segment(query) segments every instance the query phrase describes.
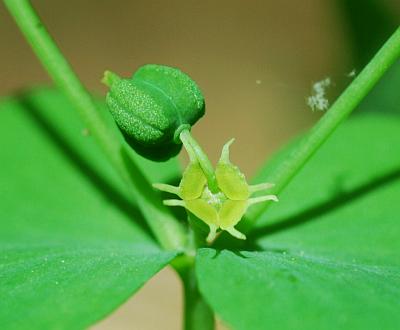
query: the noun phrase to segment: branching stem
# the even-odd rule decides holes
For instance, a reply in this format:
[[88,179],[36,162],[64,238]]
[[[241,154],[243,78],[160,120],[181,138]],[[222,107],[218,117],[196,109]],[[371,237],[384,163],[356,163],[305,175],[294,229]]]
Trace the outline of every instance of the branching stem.
[[[265,179],[276,184],[271,191],[271,194],[277,194],[281,192],[336,129],[359,104],[381,78],[387,70],[400,56],[400,27],[394,33],[386,42],[378,52],[341,95],[327,112],[303,139],[297,149],[273,172]],[[249,212],[244,225],[247,230],[252,227],[261,214],[272,204],[268,203],[253,208]]]
[[184,296],[184,319],[183,330],[213,330],[215,327],[214,313],[204,300],[200,292],[199,293],[198,283],[196,278],[194,264],[190,267],[186,267],[178,272],[183,282]]
[[65,94],[71,100],[83,121],[115,169],[129,186],[131,192],[156,238],[165,249],[182,249],[185,243],[185,233],[183,228],[165,208],[138,167],[134,162],[119,136],[115,127],[111,127],[102,117],[90,95],[82,84],[38,17],[28,0],[4,0],[5,4],[36,54],[56,84]]

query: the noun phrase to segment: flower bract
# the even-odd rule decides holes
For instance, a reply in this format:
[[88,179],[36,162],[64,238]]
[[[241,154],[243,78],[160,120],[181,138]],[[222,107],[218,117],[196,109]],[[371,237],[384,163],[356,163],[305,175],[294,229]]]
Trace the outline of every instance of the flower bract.
[[164,204],[170,206],[181,206],[185,208],[209,226],[210,231],[206,241],[210,243],[215,239],[218,230],[225,230],[233,236],[239,239],[246,239],[246,236],[235,228],[237,224],[242,218],[250,205],[270,200],[279,201],[275,195],[265,195],[257,197],[250,197],[255,192],[268,189],[274,186],[270,183],[263,183],[255,185],[249,185],[246,180],[244,174],[240,171],[238,167],[231,163],[229,157],[229,148],[233,141],[233,139],[224,145],[221,155],[215,170],[215,176],[218,187],[218,191],[212,193],[207,184],[207,180],[199,162],[195,159],[191,159],[185,171],[178,187],[160,183],[152,185],[157,189],[177,195],[180,199],[170,199],[164,200]]

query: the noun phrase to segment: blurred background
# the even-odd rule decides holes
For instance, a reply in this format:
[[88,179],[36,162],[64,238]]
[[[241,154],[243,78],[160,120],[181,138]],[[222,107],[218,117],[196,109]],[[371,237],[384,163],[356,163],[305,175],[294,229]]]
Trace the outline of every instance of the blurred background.
[[[36,0],[33,4],[62,50],[86,86],[97,95],[105,95],[106,88],[99,82],[106,68],[124,76],[130,76],[138,66],[148,63],[163,64],[178,67],[188,74],[198,83],[206,98],[207,114],[194,128],[194,134],[215,163],[218,158],[221,147],[231,137],[237,138],[232,150],[232,160],[250,177],[256,173],[256,169],[278,148],[294,136],[304,131],[319,119],[321,112],[314,112],[306,105],[306,99],[312,92],[312,84],[329,76],[333,83],[327,92],[330,103],[353,78],[351,72],[358,73],[400,22],[400,0],[282,0],[278,1],[264,0],[219,0],[121,1],[88,0],[84,1]],[[156,276],[135,296],[110,316],[92,328],[96,330],[115,329],[179,329],[181,322],[181,292],[179,281],[171,269],[165,269]],[[0,4],[0,95],[10,94],[18,89],[33,85],[52,84],[4,8]]]

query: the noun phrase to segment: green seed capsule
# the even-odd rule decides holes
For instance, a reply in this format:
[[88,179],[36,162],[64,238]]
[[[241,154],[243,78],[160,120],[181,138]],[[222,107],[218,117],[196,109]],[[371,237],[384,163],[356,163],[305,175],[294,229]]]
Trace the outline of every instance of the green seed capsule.
[[188,76],[178,69],[159,65],[150,64],[140,67],[130,79],[122,79],[112,72],[106,71],[104,77],[103,82],[111,88],[106,97],[106,101],[111,113],[129,145],[140,154],[147,158],[160,161],[165,160],[177,154],[181,148],[181,143],[179,139],[179,133],[184,129],[189,129],[200,118],[204,115],[205,109],[204,97],[195,82]]

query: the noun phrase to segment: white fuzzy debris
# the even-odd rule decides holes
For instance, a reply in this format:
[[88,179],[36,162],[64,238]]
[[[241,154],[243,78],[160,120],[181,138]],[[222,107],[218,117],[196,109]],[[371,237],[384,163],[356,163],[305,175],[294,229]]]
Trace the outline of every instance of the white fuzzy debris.
[[257,85],[259,85],[263,82],[261,80],[257,79],[256,82]]
[[312,95],[307,98],[307,103],[310,108],[314,111],[318,110],[319,111],[324,111],[328,109],[329,107],[329,102],[327,98],[326,97],[326,88],[330,86],[331,84],[331,79],[328,77],[324,79],[313,84],[312,91]]
[[356,70],[354,69],[348,73],[347,76],[348,77],[352,78],[356,76]]

